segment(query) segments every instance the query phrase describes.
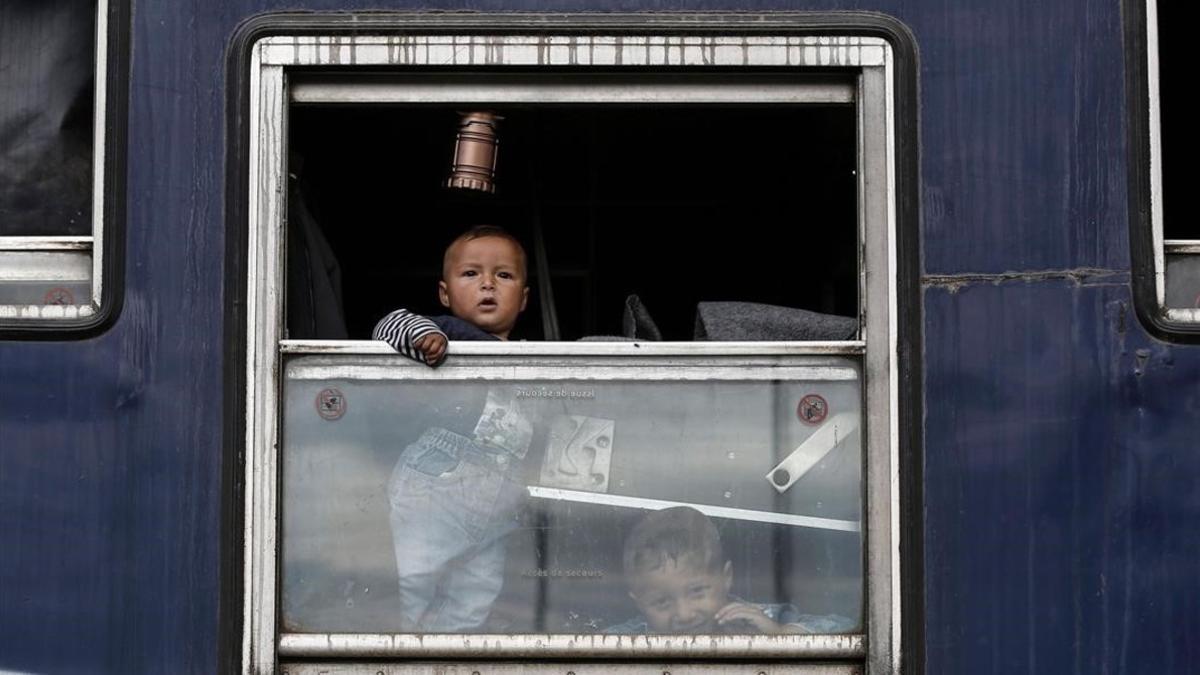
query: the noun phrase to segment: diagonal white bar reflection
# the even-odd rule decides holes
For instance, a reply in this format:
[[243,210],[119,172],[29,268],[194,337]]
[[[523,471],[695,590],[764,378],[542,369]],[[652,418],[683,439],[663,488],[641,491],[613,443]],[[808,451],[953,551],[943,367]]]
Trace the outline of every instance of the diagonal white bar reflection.
[[597,504],[649,510],[657,510],[677,506],[689,506],[711,517],[768,523],[851,532],[859,532],[861,528],[860,521],[841,520],[809,516],[744,509],[635,497],[533,486],[528,486],[530,497],[555,500]]

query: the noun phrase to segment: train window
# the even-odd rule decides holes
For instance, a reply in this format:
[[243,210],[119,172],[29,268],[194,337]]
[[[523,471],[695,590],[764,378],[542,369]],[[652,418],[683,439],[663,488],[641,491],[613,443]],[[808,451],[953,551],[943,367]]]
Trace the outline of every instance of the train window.
[[[323,80],[294,82],[297,101],[288,122],[294,176],[289,224],[294,256],[289,257],[288,338],[346,338],[369,339],[375,323],[396,306],[426,314],[444,314],[436,293],[444,247],[468,223],[499,223],[525,243],[529,256],[532,297],[511,338],[576,340],[626,336],[626,300],[634,294],[660,340],[733,339],[848,339],[858,334],[856,119],[849,80],[814,82],[829,92],[830,102],[804,105],[646,105],[492,105],[499,145],[493,194],[446,188],[460,117],[453,105],[321,105],[321,97],[337,95]],[[724,330],[727,312],[740,312],[755,325],[735,334]],[[311,262],[321,252],[337,263],[336,284]],[[555,302],[552,326],[543,311],[548,286]],[[760,76],[761,87],[784,88],[780,82]]]
[[1200,224],[1184,210],[1178,208],[1179,195],[1185,194],[1183,166],[1190,151],[1195,146],[1195,131],[1181,117],[1183,93],[1181,70],[1177,59],[1168,58],[1169,53],[1178,53],[1183,40],[1178,5],[1145,0],[1146,67],[1148,103],[1149,172],[1148,189],[1157,299],[1163,317],[1172,323],[1200,324]]
[[16,328],[36,324],[43,328],[65,327],[97,316],[101,306],[104,194],[104,163],[108,1],[65,1],[5,3],[0,7],[0,123],[0,324]]
[[[744,35],[491,35],[265,37],[254,46],[250,112],[247,520],[246,646],[251,664],[328,662],[336,666],[390,658],[577,658],[798,659],[816,672],[890,671],[898,659],[894,508],[896,497],[894,167],[890,45],[882,38]],[[510,341],[452,341],[446,362],[431,369],[368,337],[376,321],[395,306],[435,314],[443,248],[461,224],[499,223],[525,244],[531,300]],[[500,120],[494,195],[444,189],[460,113],[479,109]]]
[[[765,633],[782,630],[853,635],[862,630],[861,469],[861,374],[853,358],[796,356],[777,368],[754,368],[722,358],[698,367],[651,361],[582,378],[550,368],[496,385],[507,366],[458,367],[450,360],[438,374],[377,358],[312,356],[289,359],[284,385],[282,624],[288,633]],[[676,588],[692,576],[717,583],[705,599],[707,615],[687,609]],[[739,603],[725,624],[711,622],[718,608]],[[677,513],[657,523],[646,515],[668,507]],[[657,534],[652,541],[635,541],[638,531]],[[670,611],[656,615],[655,598]],[[668,566],[656,555],[679,560]]]

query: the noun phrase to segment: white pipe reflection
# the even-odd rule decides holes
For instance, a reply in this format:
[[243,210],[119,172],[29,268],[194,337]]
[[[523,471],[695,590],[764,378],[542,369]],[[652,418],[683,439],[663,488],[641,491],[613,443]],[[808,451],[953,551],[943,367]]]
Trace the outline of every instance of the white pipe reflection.
[[675,506],[689,506],[711,517],[750,521],[849,532],[859,532],[861,528],[859,521],[833,519],[809,516],[690,503],[569,490],[536,486],[528,486],[530,497],[555,500],[597,504],[649,510],[657,510]]

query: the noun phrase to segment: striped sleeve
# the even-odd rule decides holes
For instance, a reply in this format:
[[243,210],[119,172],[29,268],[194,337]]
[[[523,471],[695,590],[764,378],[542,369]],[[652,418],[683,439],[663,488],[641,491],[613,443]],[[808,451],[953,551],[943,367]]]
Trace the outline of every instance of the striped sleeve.
[[404,309],[396,309],[378,322],[373,331],[372,338],[385,341],[401,354],[409,358],[423,363],[427,362],[423,353],[415,348],[415,343],[422,337],[431,333],[437,333],[445,335],[432,320]]

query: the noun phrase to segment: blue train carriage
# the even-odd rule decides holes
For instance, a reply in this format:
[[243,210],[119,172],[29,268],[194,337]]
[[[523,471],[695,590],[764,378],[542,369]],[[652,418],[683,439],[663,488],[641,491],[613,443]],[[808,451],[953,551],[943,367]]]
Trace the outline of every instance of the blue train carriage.
[[[0,672],[787,672],[820,673],[1196,672],[1200,613],[1197,415],[1200,399],[1200,230],[1168,206],[1191,135],[1178,124],[1178,75],[1164,49],[1179,40],[1179,17],[1153,0],[1089,4],[773,3],[471,4],[61,1],[0,6],[0,419],[5,420],[0,453]],[[468,225],[487,224],[476,245],[518,240],[529,297],[508,341],[450,341],[446,362],[433,369],[370,337],[376,322],[396,308],[443,315],[444,250]]]

